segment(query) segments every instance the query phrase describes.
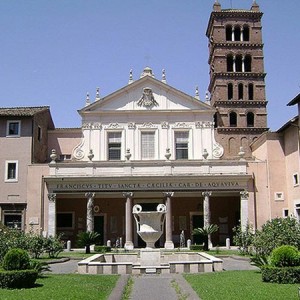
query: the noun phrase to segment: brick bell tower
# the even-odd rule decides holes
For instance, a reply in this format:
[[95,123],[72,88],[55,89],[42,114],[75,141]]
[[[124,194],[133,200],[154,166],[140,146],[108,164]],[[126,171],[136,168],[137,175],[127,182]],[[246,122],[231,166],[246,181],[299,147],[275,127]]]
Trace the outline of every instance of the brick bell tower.
[[259,6],[254,0],[250,10],[238,9],[222,9],[218,0],[216,0],[210,18],[206,34],[209,41],[209,51],[210,81],[208,89],[211,95],[211,105],[215,107],[217,111],[215,115],[215,133],[216,139],[224,148],[224,158],[237,158],[239,153],[245,152],[245,158],[251,158],[250,144],[262,133],[267,130],[267,113],[266,109],[267,103],[265,93],[265,81],[262,33],[261,19],[263,14],[260,10]]

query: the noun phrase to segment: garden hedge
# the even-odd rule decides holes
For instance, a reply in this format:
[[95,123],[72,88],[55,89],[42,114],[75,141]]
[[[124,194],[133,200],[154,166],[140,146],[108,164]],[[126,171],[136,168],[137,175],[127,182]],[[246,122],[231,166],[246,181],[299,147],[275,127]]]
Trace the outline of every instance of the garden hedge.
[[261,268],[262,276],[262,280],[265,282],[288,284],[300,283],[300,268],[299,266],[295,267],[282,267],[266,266],[262,266]]
[[38,276],[38,272],[34,270],[14,270],[10,271],[0,270],[0,288],[7,288],[11,289],[18,288],[28,288],[33,287]]

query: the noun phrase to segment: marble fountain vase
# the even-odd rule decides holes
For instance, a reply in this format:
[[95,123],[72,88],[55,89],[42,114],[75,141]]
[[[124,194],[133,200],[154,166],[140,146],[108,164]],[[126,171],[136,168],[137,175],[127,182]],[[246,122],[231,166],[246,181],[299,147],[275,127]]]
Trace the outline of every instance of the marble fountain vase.
[[146,249],[150,249],[155,248],[155,243],[161,236],[163,232],[163,227],[165,220],[166,210],[166,206],[163,204],[159,204],[156,211],[142,211],[141,205],[136,204],[133,208],[133,214],[136,221],[137,229],[138,234],[146,244]]

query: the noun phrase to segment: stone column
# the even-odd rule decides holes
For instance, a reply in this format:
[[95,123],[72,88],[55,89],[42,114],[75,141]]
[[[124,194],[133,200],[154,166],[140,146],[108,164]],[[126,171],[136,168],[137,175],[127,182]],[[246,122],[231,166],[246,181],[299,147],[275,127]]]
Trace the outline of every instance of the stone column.
[[246,228],[248,220],[248,199],[249,195],[248,191],[245,190],[240,192],[240,202],[241,200],[240,207],[240,220],[241,228],[242,230]]
[[242,56],[242,72],[245,72],[245,56]]
[[124,192],[122,196],[126,198],[125,207],[125,243],[124,248],[128,250],[132,250],[134,248],[133,241],[133,221],[132,208],[132,204],[133,192]]
[[[204,197],[203,204],[204,223],[204,227],[209,227],[207,226],[211,225],[211,220],[210,203],[210,197],[212,193],[211,191],[204,191],[206,192],[202,192],[202,196]],[[208,244],[210,248],[212,246],[211,239],[211,235],[208,235]]]
[[234,26],[232,26],[232,41],[235,41],[235,35],[234,32],[235,34]]
[[236,56],[233,56],[233,72],[236,72]]
[[56,234],[56,194],[54,193],[49,193],[48,196],[49,203],[48,208],[48,236],[55,236]]
[[166,198],[165,204],[166,202],[166,211],[167,209],[166,217],[166,238],[164,247],[167,249],[174,249],[174,244],[172,240],[172,213],[171,198],[174,194],[174,192],[165,192],[163,193]]
[[241,41],[244,41],[244,28],[245,27],[241,26]]
[[86,194],[85,192],[85,197],[87,197],[87,207],[86,224],[86,231],[89,232],[93,232],[94,230],[94,201],[95,193],[93,192],[87,192]]

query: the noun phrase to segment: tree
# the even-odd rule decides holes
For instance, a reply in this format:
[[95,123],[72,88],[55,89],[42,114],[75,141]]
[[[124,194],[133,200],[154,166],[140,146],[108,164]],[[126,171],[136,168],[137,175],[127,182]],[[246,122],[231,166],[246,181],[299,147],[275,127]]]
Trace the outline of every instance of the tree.
[[202,227],[203,228],[195,228],[193,231],[193,235],[202,235],[204,238],[204,250],[207,251],[209,250],[208,239],[209,241],[208,237],[212,234],[218,231],[219,227],[215,224],[210,224],[210,225]]

